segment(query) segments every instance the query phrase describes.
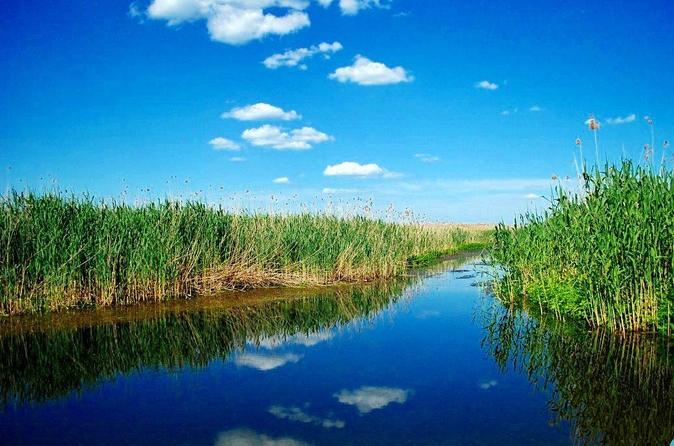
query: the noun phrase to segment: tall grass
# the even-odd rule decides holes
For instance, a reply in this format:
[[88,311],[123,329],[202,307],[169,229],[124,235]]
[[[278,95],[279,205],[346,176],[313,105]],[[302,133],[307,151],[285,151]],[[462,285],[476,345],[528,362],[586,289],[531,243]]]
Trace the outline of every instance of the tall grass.
[[617,332],[638,331],[658,331],[671,334],[674,321],[674,276],[672,272],[674,253],[674,174],[664,168],[657,174],[650,168],[635,166],[627,160],[620,165],[584,173],[580,192],[570,192],[560,187],[555,192],[549,209],[543,213],[527,213],[513,226],[500,225],[495,234],[495,243],[491,252],[491,259],[503,268],[504,275],[496,287],[498,296],[511,300],[522,299],[534,308],[550,312],[559,317],[585,320],[591,327],[606,327]]
[[106,204],[89,198],[66,197],[56,194],[10,193],[0,203],[0,314],[13,314],[96,305],[124,304],[211,292],[226,289],[281,285],[327,284],[344,281],[361,281],[398,276],[404,273],[409,259],[429,253],[449,252],[471,242],[479,241],[481,234],[450,227],[392,223],[360,217],[346,218],[315,214],[279,215],[235,214],[197,202],[161,202],[135,206],[119,203]]

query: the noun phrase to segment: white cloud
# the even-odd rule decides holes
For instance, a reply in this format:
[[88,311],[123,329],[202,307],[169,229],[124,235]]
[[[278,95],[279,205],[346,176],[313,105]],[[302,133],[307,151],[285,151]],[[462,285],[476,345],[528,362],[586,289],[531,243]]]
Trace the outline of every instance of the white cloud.
[[339,429],[345,427],[345,422],[339,419],[321,418],[308,413],[296,406],[286,407],[278,405],[275,405],[268,408],[268,412],[279,419],[285,419],[305,423],[309,423],[324,427],[325,428],[337,428]]
[[355,15],[361,10],[370,8],[374,7],[379,8],[388,8],[388,4],[384,3],[379,0],[339,0],[339,6],[341,10],[343,15]]
[[537,199],[541,198],[541,196],[537,194],[533,193],[529,193],[525,195],[525,198],[530,199]]
[[130,18],[136,19],[141,23],[145,22],[144,21],[144,13],[138,5],[137,2],[132,2],[129,6],[128,10],[128,14]]
[[374,163],[364,164],[360,164],[356,162],[347,161],[333,165],[328,165],[323,172],[325,176],[377,176],[386,174],[386,170]]
[[237,151],[240,150],[240,145],[226,138],[222,137],[217,137],[210,140],[208,144],[215,150]]
[[236,365],[254,368],[258,370],[265,371],[271,370],[282,366],[288,363],[297,363],[302,357],[302,356],[290,353],[282,355],[268,355],[253,353],[245,353],[236,357],[235,362]]
[[427,163],[431,163],[436,162],[440,160],[440,157],[431,155],[424,153],[418,153],[413,156],[423,162]]
[[363,414],[379,409],[383,408],[392,403],[397,403],[402,404],[406,402],[411,393],[411,391],[397,388],[365,386],[355,390],[348,390],[344,389],[334,395],[340,403],[356,406],[359,412]]
[[514,114],[515,114],[518,112],[518,108],[514,108],[512,109],[502,110],[500,114],[503,116],[508,116]]
[[543,110],[540,106],[536,105],[534,105],[529,108],[529,111],[534,112],[541,112]]
[[323,188],[322,191],[323,194],[343,194],[354,193],[358,193],[359,191],[358,189],[338,188]]
[[607,118],[606,121],[608,124],[615,125],[625,124],[635,122],[636,118],[636,114],[630,114],[624,117]]
[[304,127],[287,132],[279,127],[266,124],[260,127],[244,130],[241,137],[254,146],[270,147],[279,150],[306,150],[312,148],[312,145],[330,140],[332,137],[311,127]]
[[305,59],[310,58],[317,54],[323,54],[325,58],[329,58],[331,54],[341,50],[343,48],[340,42],[336,41],[332,43],[323,42],[317,45],[313,45],[307,48],[300,48],[292,50],[288,50],[282,53],[275,54],[266,58],[263,63],[267,68],[274,69],[284,66],[289,67],[298,67],[301,69],[306,69],[306,65],[300,63]]
[[287,177],[278,177],[271,181],[275,184],[289,184],[290,182],[289,178]]
[[[308,14],[302,10],[309,6],[308,0],[153,0],[147,9],[147,16],[153,19],[167,21],[168,25],[173,26],[189,21],[205,20],[210,36],[212,40],[235,45],[244,44],[252,40],[260,39],[268,35],[283,35],[291,33],[310,25],[310,20]],[[263,11],[269,8],[280,8],[285,15],[276,15]]]
[[249,429],[234,429],[219,433],[216,439],[214,446],[308,446],[308,443],[289,437],[285,437],[273,438]]
[[232,157],[228,159],[230,160],[228,161],[235,162],[242,162],[246,160],[244,157]]
[[302,117],[295,110],[285,111],[281,108],[267,103],[259,103],[248,105],[241,107],[236,107],[227,112],[225,112],[220,116],[224,119],[235,119],[241,121],[279,120],[287,121],[300,119]]
[[[388,3],[381,0],[338,0],[338,4],[343,15],[355,15],[361,10],[371,8],[379,8],[388,9],[389,7]],[[333,3],[333,0],[317,0],[320,5],[327,8]]]
[[353,65],[339,68],[329,75],[329,78],[336,80],[342,83],[350,82],[365,86],[395,84],[403,82],[410,82],[414,80],[413,76],[409,75],[403,67],[399,66],[391,68],[382,63],[372,61],[364,56],[356,55]]
[[499,88],[498,84],[485,80],[481,80],[483,81],[478,82],[475,84],[475,88],[489,90],[495,90]]

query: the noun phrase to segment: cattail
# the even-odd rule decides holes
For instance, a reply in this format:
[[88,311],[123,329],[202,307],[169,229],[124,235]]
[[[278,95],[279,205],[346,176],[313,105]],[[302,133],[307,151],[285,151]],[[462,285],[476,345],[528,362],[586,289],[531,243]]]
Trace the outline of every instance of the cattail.
[[588,126],[591,131],[595,131],[599,129],[600,127],[600,122],[593,117],[591,116],[587,121]]

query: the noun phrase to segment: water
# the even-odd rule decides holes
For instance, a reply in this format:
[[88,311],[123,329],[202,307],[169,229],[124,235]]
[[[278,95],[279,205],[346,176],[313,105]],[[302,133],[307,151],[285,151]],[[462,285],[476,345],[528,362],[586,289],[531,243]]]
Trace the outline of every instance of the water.
[[263,445],[267,446],[373,444],[523,445],[599,442],[610,444],[668,444],[674,434],[674,386],[670,345],[646,338],[619,339],[533,319],[516,310],[507,310],[485,295],[475,283],[483,279],[473,261],[463,265],[450,264],[408,280],[386,284],[299,291],[261,291],[159,305],[15,320],[0,325],[0,368],[0,445]]

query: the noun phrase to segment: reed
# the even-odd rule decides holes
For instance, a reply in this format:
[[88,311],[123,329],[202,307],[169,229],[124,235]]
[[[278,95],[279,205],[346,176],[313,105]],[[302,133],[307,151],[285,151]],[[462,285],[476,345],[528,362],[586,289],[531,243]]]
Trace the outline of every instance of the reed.
[[674,253],[674,176],[671,171],[662,168],[659,172],[624,161],[621,165],[583,173],[580,191],[571,192],[560,187],[555,190],[548,210],[542,213],[529,213],[520,217],[514,226],[499,225],[495,233],[495,242],[490,254],[493,262],[499,265],[504,274],[495,287],[498,296],[509,301],[524,300],[529,306],[562,318],[585,320],[590,327],[606,327],[614,332],[643,331],[657,331],[670,335],[674,324],[674,276],[671,271]]
[[198,202],[159,202],[136,206],[119,203],[98,202],[89,197],[67,197],[56,193],[38,194],[12,192],[1,199],[0,206],[0,313],[6,315],[59,310],[93,305],[100,306],[164,300],[168,298],[250,287],[315,285],[372,280],[399,276],[405,273],[409,260],[430,253],[450,253],[463,247],[486,239],[484,231],[471,231],[455,227],[389,223],[382,220],[360,217],[342,218],[325,214],[266,215],[233,213]]

